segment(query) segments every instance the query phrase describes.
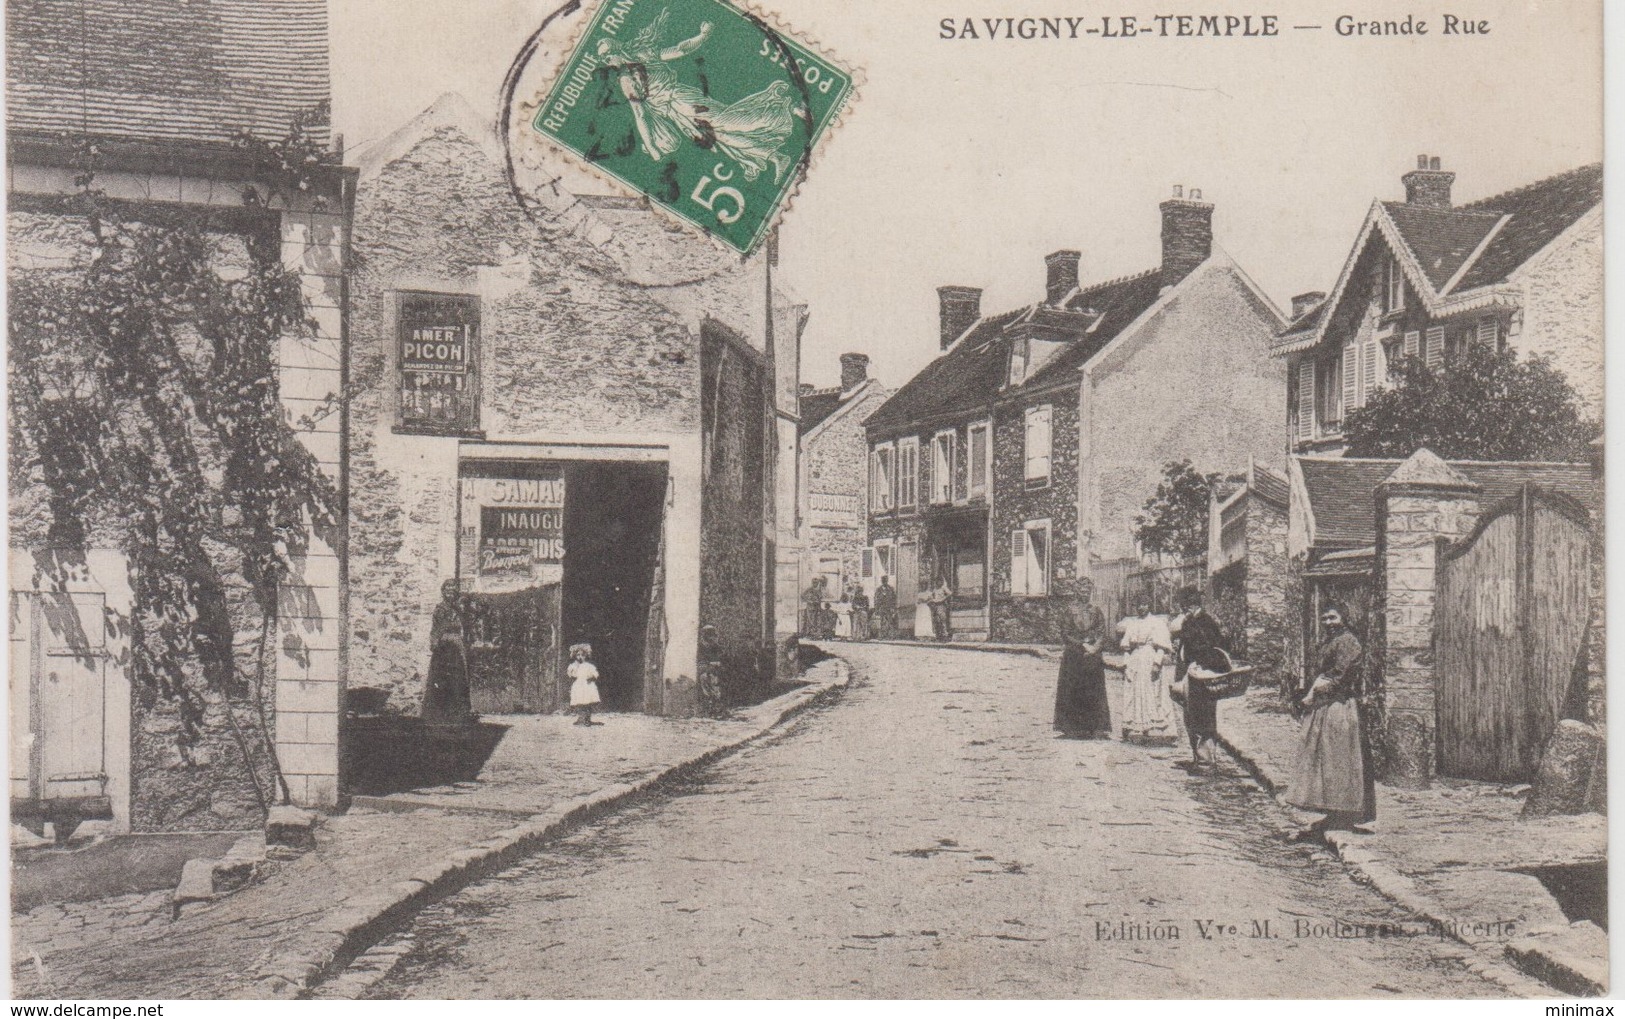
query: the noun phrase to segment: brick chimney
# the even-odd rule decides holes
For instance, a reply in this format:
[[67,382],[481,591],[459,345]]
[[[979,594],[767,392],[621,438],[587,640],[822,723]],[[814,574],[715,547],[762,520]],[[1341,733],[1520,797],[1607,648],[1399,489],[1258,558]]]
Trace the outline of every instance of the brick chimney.
[[1452,207],[1451,190],[1455,174],[1440,169],[1440,158],[1436,156],[1418,155],[1417,168],[1404,175],[1401,180],[1405,187],[1407,204],[1433,208],[1448,209]]
[[798,388],[798,396],[803,397],[811,395],[816,391],[816,387],[813,383],[805,382],[800,382]]
[[1181,186],[1175,185],[1172,198],[1161,203],[1162,223],[1162,271],[1165,285],[1171,285],[1181,280],[1211,255],[1213,204],[1202,202],[1200,189],[1191,189],[1187,196]]
[[1081,252],[1069,249],[1062,249],[1045,256],[1046,274],[1046,303],[1052,306],[1057,305],[1070,293],[1078,287]]
[[980,318],[981,288],[958,286],[943,286],[938,288],[940,315],[940,349],[945,350],[974,323]]
[[1291,317],[1295,320],[1326,299],[1326,292],[1312,291],[1296,295],[1291,298]]
[[861,353],[847,353],[841,355],[839,359],[841,367],[841,389],[843,393],[849,392],[866,381],[869,357]]

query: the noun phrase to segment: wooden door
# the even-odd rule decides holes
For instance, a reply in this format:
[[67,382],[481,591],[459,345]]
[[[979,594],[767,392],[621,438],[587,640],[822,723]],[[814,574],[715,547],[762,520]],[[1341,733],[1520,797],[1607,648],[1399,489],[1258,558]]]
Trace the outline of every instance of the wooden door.
[[1591,536],[1586,511],[1571,500],[1527,486],[1517,495],[1484,512],[1473,531],[1459,543],[1439,543],[1434,621],[1438,691],[1438,749],[1440,774],[1491,781],[1529,780],[1569,696],[1589,614],[1589,556]]
[[916,602],[919,589],[919,576],[918,547],[915,543],[905,542],[897,546],[896,582],[898,611],[898,629],[902,636],[913,636],[915,628]]
[[560,674],[560,648],[561,584],[549,584],[510,592],[469,594],[464,599],[465,632],[467,636],[471,709],[477,713],[539,713],[553,710],[563,703],[558,685],[552,680]]
[[39,801],[101,797],[106,793],[105,730],[106,667],[105,595],[98,593],[60,593],[16,592],[12,602],[12,795]]

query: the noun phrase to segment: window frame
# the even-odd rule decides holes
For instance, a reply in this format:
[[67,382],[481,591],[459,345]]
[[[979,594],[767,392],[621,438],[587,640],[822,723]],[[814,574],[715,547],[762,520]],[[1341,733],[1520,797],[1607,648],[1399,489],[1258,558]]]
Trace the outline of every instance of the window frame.
[[[1027,521],[1010,532],[1009,549],[1011,557],[1010,592],[1012,597],[1025,598],[1043,598],[1049,596],[1051,585],[1051,572],[1053,568],[1053,529],[1050,517]],[[1032,535],[1042,533],[1043,557],[1041,562],[1034,563]],[[1021,549],[1019,557],[1017,551],[1018,537]]]
[[[1028,488],[1043,488],[1049,485],[1053,471],[1053,404],[1047,403],[1026,407],[1023,419],[1024,429],[1023,438],[1024,480]],[[1034,421],[1040,418],[1044,420],[1045,447],[1042,454],[1035,454],[1033,446]],[[1043,460],[1043,474],[1034,473],[1034,462]]]
[[[966,499],[973,499],[979,497],[990,498],[992,487],[992,430],[990,421],[977,421],[967,426],[967,475]],[[974,471],[975,436],[978,431],[982,434],[983,448],[983,463],[981,472]]]
[[870,512],[885,513],[895,510],[896,478],[896,449],[893,440],[875,444],[871,449],[870,472]]
[[[931,444],[932,460],[931,490],[929,494],[930,504],[935,505],[951,504],[954,500],[955,457],[957,450],[957,433],[955,429],[938,430],[933,436]],[[944,439],[946,442],[945,454],[939,461],[939,452],[943,452]]]
[[896,471],[894,507],[899,511],[913,510],[919,507],[919,485],[920,477],[919,436],[910,436],[897,441]]

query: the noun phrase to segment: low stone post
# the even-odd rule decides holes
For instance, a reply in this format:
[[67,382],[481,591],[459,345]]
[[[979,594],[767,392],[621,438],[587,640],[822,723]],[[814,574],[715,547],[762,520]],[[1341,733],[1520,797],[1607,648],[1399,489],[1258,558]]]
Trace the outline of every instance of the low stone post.
[[1385,724],[1380,741],[1385,767],[1384,781],[1400,787],[1425,788],[1431,783],[1436,763],[1437,680],[1434,647],[1434,608],[1437,589],[1436,546],[1438,538],[1457,540],[1471,529],[1479,514],[1479,486],[1427,449],[1418,450],[1375,489],[1378,552],[1375,567],[1381,623],[1369,661],[1380,663]]

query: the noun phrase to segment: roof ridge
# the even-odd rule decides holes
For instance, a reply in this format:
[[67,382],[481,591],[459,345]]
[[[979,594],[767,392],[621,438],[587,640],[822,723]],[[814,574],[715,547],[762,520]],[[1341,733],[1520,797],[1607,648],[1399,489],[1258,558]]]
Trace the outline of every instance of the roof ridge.
[[1507,215],[1503,211],[1491,209],[1476,209],[1472,208],[1473,203],[1457,207],[1446,208],[1427,206],[1421,206],[1402,200],[1382,200],[1382,205],[1391,210],[1396,208],[1443,215],[1447,214],[1480,217],[1496,217]]
[[1600,161],[1590,162],[1499,193],[1476,200],[1459,207],[1462,211],[1481,207],[1488,212],[1496,211],[1488,203],[1501,201],[1534,189],[1549,185],[1561,179],[1572,177],[1597,169],[1601,169],[1604,164]]
[[1080,297],[1085,294],[1105,287],[1147,277],[1160,272],[1162,267],[1158,267],[1109,279],[1078,289],[1074,297]]

